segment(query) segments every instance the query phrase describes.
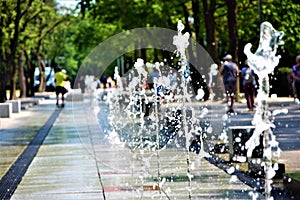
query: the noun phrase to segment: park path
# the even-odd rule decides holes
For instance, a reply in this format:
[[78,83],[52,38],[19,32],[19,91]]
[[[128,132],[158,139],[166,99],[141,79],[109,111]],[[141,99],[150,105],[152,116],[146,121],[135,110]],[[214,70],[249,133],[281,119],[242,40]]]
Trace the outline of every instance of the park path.
[[[90,101],[85,100],[84,102],[69,102],[59,114],[44,141],[41,145],[37,154],[34,158],[13,195],[11,199],[141,199],[151,199],[155,197],[165,199],[187,199],[186,160],[186,153],[178,149],[168,149],[160,152],[160,172],[165,181],[160,193],[155,186],[157,174],[157,157],[151,152],[142,152],[129,149],[119,145],[113,145],[106,142],[106,131],[107,127],[105,111],[98,118],[96,114],[99,110],[97,106],[91,105]],[[40,105],[13,117],[9,119],[1,119],[1,146],[1,176],[3,176],[43,124],[45,124],[55,110],[55,102],[53,98],[42,101]],[[251,188],[227,173],[194,154],[190,154],[194,167],[192,171],[194,178],[191,183],[192,199],[252,199],[250,195],[257,193]],[[292,150],[288,149],[283,151],[300,151],[295,146]],[[298,113],[291,101],[289,105]],[[277,138],[287,137],[289,141],[293,141],[288,135]],[[262,195],[258,193],[258,199],[263,199]],[[106,109],[100,107],[100,113]],[[243,103],[239,109],[243,111]],[[281,158],[288,159],[288,157]]]

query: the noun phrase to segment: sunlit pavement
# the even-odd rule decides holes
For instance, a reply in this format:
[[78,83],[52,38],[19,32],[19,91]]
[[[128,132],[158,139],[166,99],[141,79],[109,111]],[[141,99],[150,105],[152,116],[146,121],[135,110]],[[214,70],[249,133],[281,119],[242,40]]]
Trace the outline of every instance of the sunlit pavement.
[[[167,149],[157,152],[149,150],[142,152],[137,149],[129,149],[120,144],[109,144],[106,137],[107,119],[105,115],[105,109],[100,108],[101,114],[97,117],[95,113],[99,111],[93,102],[86,100],[82,102],[67,102],[66,107],[62,109],[56,120],[13,195],[11,199],[158,199],[188,199],[190,189],[191,199],[252,199],[252,195],[258,195],[258,199],[265,199],[262,195],[240,181],[193,153],[189,153],[192,166],[191,173],[194,177],[189,185],[187,177],[187,153],[180,149]],[[41,126],[45,124],[50,116],[57,108],[53,97],[43,101],[37,106],[15,115],[9,119],[1,118],[1,130],[0,135],[1,141],[1,164],[0,173],[2,177],[30,142]],[[289,110],[289,114],[276,116],[274,123],[277,127],[274,131],[283,150],[280,161],[286,164],[286,172],[299,172],[299,130],[299,105],[294,104],[292,98],[270,100],[270,110],[283,107]],[[235,122],[240,121],[246,124],[251,120],[252,113],[246,112],[245,103],[235,103],[237,114],[231,118]],[[207,102],[207,107],[218,108],[223,107],[220,102]],[[157,182],[158,172],[162,180]],[[161,185],[159,190],[157,183]]]

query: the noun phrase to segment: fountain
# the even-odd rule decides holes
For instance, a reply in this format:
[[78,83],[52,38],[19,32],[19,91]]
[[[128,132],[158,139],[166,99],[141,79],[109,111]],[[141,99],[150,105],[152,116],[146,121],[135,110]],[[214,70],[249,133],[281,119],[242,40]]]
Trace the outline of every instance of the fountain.
[[[192,179],[194,179],[194,175],[192,171],[195,167],[195,161],[190,160],[190,152],[197,152],[197,160],[211,155],[204,150],[203,132],[208,130],[203,124],[208,125],[201,121],[209,111],[204,106],[200,110],[200,119],[196,117],[196,113],[192,105],[191,95],[199,101],[203,99],[204,93],[203,89],[199,88],[197,94],[193,94],[188,59],[185,52],[189,44],[189,33],[182,33],[184,26],[179,20],[177,34],[173,38],[173,43],[176,47],[175,53],[178,58],[178,71],[161,63],[150,64],[145,62],[141,59],[137,59],[134,65],[134,69],[125,75],[129,77],[129,81],[125,87],[121,83],[121,78],[116,67],[115,70],[115,79],[117,83],[117,87],[111,94],[108,102],[110,106],[110,123],[113,129],[109,134],[108,138],[118,132],[120,136],[117,143],[124,142],[124,144],[137,154],[142,163],[140,167],[145,171],[149,170],[149,159],[156,155],[157,161],[157,174],[156,178],[158,191],[168,197],[167,192],[163,189],[167,179],[161,177],[161,173],[160,154],[168,148],[176,148],[184,152],[186,159],[187,195],[190,200],[192,197]],[[147,79],[150,68],[158,71],[158,77],[152,79],[154,87],[152,90],[144,88],[143,84],[150,81]],[[119,123],[121,108],[124,108],[126,114],[129,119],[127,122]],[[133,133],[129,134],[121,131],[125,126],[132,127]],[[147,176],[141,174],[140,177],[142,188],[144,187],[144,181]],[[142,189],[139,196],[143,197],[143,191]],[[194,138],[194,144],[190,144]],[[122,123],[122,127],[117,127]],[[122,91],[126,93],[122,95]]]
[[[217,94],[224,93],[211,78],[216,77],[217,68],[207,52],[197,43],[190,38],[188,33],[183,33],[184,26],[180,20],[177,27],[178,31],[174,31],[158,28],[151,28],[134,30],[130,33],[127,32],[105,42],[95,49],[85,61],[78,77],[83,76],[88,72],[99,76],[105,71],[102,66],[107,66],[115,59],[130,51],[135,50],[130,43],[136,41],[140,44],[145,45],[138,48],[155,48],[173,52],[172,63],[166,62],[145,63],[143,59],[137,59],[132,69],[125,74],[120,75],[120,68],[116,67],[114,71],[114,78],[117,86],[108,90],[104,100],[99,101],[97,96],[86,94],[90,101],[89,109],[97,112],[97,123],[99,123],[99,131],[91,135],[93,146],[85,145],[99,165],[99,174],[105,195],[109,199],[111,179],[107,178],[107,174],[115,173],[120,174],[119,178],[114,180],[115,190],[119,191],[133,192],[131,198],[137,198],[141,199],[150,197],[171,199],[176,198],[186,199],[203,198],[202,194],[214,198],[238,198],[242,196],[257,198],[258,194],[247,186],[243,184],[230,185],[237,181],[235,176],[228,175],[208,163],[206,159],[212,156],[207,152],[212,151],[206,140],[217,140],[220,132],[222,137],[226,138],[223,129],[224,125],[222,119],[225,110],[219,108],[223,105],[213,109],[217,112],[212,113],[209,109],[215,105],[207,105],[203,98],[205,94],[204,87],[193,88],[191,76],[191,67],[195,67],[204,80],[208,74],[212,91],[211,100]],[[200,55],[197,62],[188,56],[185,51],[190,47]],[[226,185],[216,189],[212,182],[216,181],[215,185],[227,179]],[[152,70],[157,70],[158,75],[152,81],[151,77]],[[233,169],[229,167],[228,173]],[[154,191],[151,195],[148,191]],[[147,87],[152,84],[153,88]]]
[[275,128],[274,124],[269,120],[270,113],[268,109],[269,88],[269,79],[268,75],[273,72],[275,67],[278,65],[280,57],[276,55],[278,46],[284,43],[281,40],[284,34],[280,31],[276,31],[273,27],[269,22],[262,22],[260,29],[260,37],[259,46],[254,55],[251,51],[251,45],[250,43],[245,46],[244,51],[248,58],[248,63],[250,68],[258,75],[259,87],[257,97],[258,105],[252,122],[255,127],[254,132],[250,139],[246,142],[247,156],[251,157],[253,149],[260,144],[260,135],[263,134],[263,144],[264,148],[263,155],[263,163],[265,175],[265,192],[267,200],[272,199],[271,194],[271,189],[272,179],[275,175],[275,170],[279,169],[278,168],[278,164],[276,162],[272,168],[272,148],[274,148],[278,151],[275,155],[277,161],[280,154],[280,149],[278,146],[278,142],[276,142],[276,137],[272,133],[272,128]]

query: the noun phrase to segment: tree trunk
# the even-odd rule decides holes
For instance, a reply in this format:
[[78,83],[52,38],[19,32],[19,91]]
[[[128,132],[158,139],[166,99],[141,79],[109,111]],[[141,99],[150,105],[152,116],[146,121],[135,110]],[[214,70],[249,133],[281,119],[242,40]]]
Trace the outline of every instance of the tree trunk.
[[[4,52],[1,48],[0,50],[0,103],[2,103],[6,101],[6,82],[7,78],[6,69],[7,71],[5,64],[4,57]],[[0,1],[0,7],[1,12],[5,15],[5,13],[3,13],[5,10],[6,9],[2,9],[6,7],[6,1]],[[0,27],[4,27],[4,16],[3,18],[1,14],[0,16]],[[3,31],[0,31],[0,38],[3,38]],[[0,40],[0,45],[2,48],[3,44],[3,40]]]
[[26,79],[27,88],[27,92],[26,96],[31,97],[29,96],[34,96],[34,91],[35,93],[34,86],[34,77],[35,65],[34,65],[29,57],[29,56],[25,50],[24,53],[26,61],[27,68]]
[[237,63],[238,63],[238,44],[237,25],[237,4],[236,0],[226,0],[227,7],[228,11],[227,10],[228,26],[228,30],[229,30],[228,34],[230,43],[229,48],[229,53],[233,56],[233,60]]
[[195,38],[198,43],[203,46],[204,46],[203,39],[203,38],[200,34],[200,12],[199,14],[200,8],[200,1],[198,0],[193,0],[192,2],[192,6],[194,22],[194,29],[196,38]]
[[8,73],[9,81],[10,85],[9,83],[9,99],[12,100],[17,98],[16,95],[16,84],[17,72],[15,60],[15,54],[10,54],[8,57],[8,66],[7,66],[9,71]]
[[[10,100],[16,99],[17,98],[16,93],[16,85],[17,73],[16,71],[18,70],[14,69],[13,68],[13,72],[11,76],[10,83]],[[16,66],[12,67],[15,68],[16,68]]]
[[[15,18],[10,18],[10,22],[14,24],[14,29],[13,34],[10,38],[10,43],[8,47],[7,45],[6,52],[6,57],[7,69],[6,73],[7,77],[10,77],[10,99],[15,99],[16,97],[16,86],[17,72],[16,63],[17,49],[19,44],[20,24],[21,19],[29,10],[33,2],[33,0],[29,0],[25,8],[20,5],[25,1],[17,0],[15,8]],[[24,8],[23,10],[21,9]]]
[[188,47],[188,57],[189,55],[188,59],[191,61],[195,61],[192,63],[197,63],[195,56],[193,52],[193,46],[191,41],[192,35],[193,34],[192,31],[189,20],[190,14],[189,14],[187,6],[184,4],[183,3],[183,8],[185,20],[185,31],[189,33],[190,35],[189,43],[190,43]]
[[19,72],[19,76],[20,92],[20,97],[22,98],[26,97],[27,92],[26,83],[24,72],[23,58],[24,54],[25,53],[21,52],[19,54],[18,62]]
[[0,56],[0,68],[1,66],[0,75],[0,103],[1,103],[5,102],[7,98],[6,97],[6,85],[7,77],[6,68],[7,67],[3,66],[3,58],[1,54]]
[[207,50],[210,55],[216,64],[217,63],[219,62],[218,55],[216,39],[216,27],[214,15],[216,5],[216,1],[215,0],[211,0],[209,6],[207,0],[202,0],[204,11],[204,16],[206,32]]
[[16,97],[16,72],[17,74],[15,59],[18,44],[19,40],[19,28],[21,16],[21,0],[17,0],[16,11],[16,17],[14,21],[14,26],[15,24],[14,30],[14,34],[10,41],[10,51],[8,55],[8,61],[7,59],[8,66],[6,67],[11,68],[10,72],[10,99],[15,99]]
[[[228,27],[229,32],[228,34],[230,43],[229,48],[229,52],[233,57],[233,61],[236,63],[238,63],[238,44],[237,25],[237,11],[238,13],[237,6],[237,1],[235,0],[226,0],[227,8]],[[235,98],[236,96],[236,101],[238,101],[240,100],[239,96],[240,92],[240,80],[238,77],[237,82],[237,88]]]
[[137,40],[135,44],[135,48],[134,53],[135,51],[134,55],[135,57],[135,61],[139,58],[141,58],[142,54],[140,48],[141,48],[141,44],[140,40]]
[[38,91],[40,92],[44,92],[46,87],[45,71],[45,67],[44,64],[41,59],[39,55],[38,58],[38,66],[40,73],[40,83]]

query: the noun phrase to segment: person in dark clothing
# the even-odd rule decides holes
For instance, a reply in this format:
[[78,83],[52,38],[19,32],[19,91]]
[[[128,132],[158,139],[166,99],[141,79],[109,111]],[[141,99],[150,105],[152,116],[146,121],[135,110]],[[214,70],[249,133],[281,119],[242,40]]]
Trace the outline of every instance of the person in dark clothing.
[[295,86],[296,94],[297,99],[300,100],[300,56],[299,54],[296,58],[296,64],[292,67],[292,71],[291,75],[294,81]]
[[151,90],[152,89],[154,88],[154,79],[158,79],[159,77],[159,70],[155,67],[153,67],[152,71],[150,73],[150,80],[151,78],[149,86]]
[[85,81],[84,76],[80,76],[80,79],[78,81],[78,88],[82,89],[81,90],[82,95],[84,92],[85,94]]
[[223,79],[223,83],[226,95],[226,100],[228,107],[227,113],[234,113],[233,107],[234,101],[234,96],[236,89],[237,78],[239,73],[239,70],[237,66],[233,61],[232,63],[232,56],[228,54],[223,58],[225,62],[221,65],[220,70],[220,74],[222,75]]
[[100,82],[103,84],[104,88],[106,88],[107,82],[107,77],[104,75],[103,74],[100,78]]
[[253,111],[254,105],[255,94],[256,88],[256,83],[255,74],[253,70],[249,68],[248,64],[247,66],[247,60],[245,64],[245,68],[244,66],[241,71],[241,76],[243,80],[242,84],[243,88],[243,89],[247,103],[247,106],[249,111]]

